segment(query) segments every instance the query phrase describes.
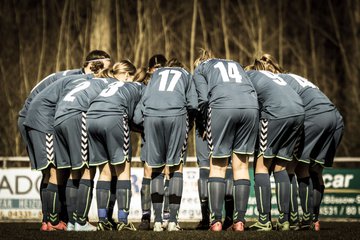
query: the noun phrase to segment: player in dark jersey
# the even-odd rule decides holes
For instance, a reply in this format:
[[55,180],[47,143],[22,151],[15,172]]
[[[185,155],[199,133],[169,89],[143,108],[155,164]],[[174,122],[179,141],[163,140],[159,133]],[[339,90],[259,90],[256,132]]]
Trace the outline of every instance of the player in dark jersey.
[[[65,71],[52,74],[41,81],[34,87],[26,101],[23,108],[19,113],[19,128],[23,138],[26,142],[32,168],[42,171],[43,175],[40,191],[42,204],[43,220],[41,230],[64,229],[66,224],[58,221],[57,217],[53,217],[54,221],[49,224],[47,222],[48,216],[48,208],[51,208],[51,205],[47,206],[46,202],[54,196],[55,183],[57,182],[55,171],[54,141],[53,140],[53,120],[57,96],[53,88],[48,88],[66,76],[70,76],[68,81],[86,73],[90,73],[98,67],[107,67],[110,63],[110,57],[105,51],[95,50],[89,53],[84,64],[84,68]],[[64,199],[63,194],[64,185],[59,185],[61,190],[61,198]],[[52,178],[49,184],[50,173]],[[47,192],[48,187],[52,190]],[[59,194],[56,195],[58,200]],[[63,220],[67,217],[62,217]],[[39,93],[42,95],[38,97]],[[101,59],[97,61],[94,60]]]
[[[102,72],[100,77],[107,77],[116,78],[118,81],[108,85],[92,102],[87,112],[87,126],[89,138],[89,151],[90,155],[89,162],[89,166],[99,166],[100,174],[97,184],[96,190],[99,221],[97,227],[98,230],[112,230],[113,226],[108,220],[107,206],[109,199],[111,175],[110,166],[116,170],[117,182],[116,192],[118,207],[118,223],[116,227],[118,231],[125,230],[135,231],[136,229],[132,223],[128,222],[128,218],[131,196],[130,165],[131,163],[130,128],[135,108],[140,99],[144,85],[137,83],[128,82],[135,73],[123,64],[118,67],[115,64],[113,69]],[[134,76],[140,81],[139,73]]]
[[[62,92],[60,100],[57,105],[54,126],[56,139],[58,142],[58,151],[56,154],[61,155],[61,159],[57,161],[57,168],[71,168],[70,179],[80,179],[79,187],[76,196],[76,221],[74,227],[74,231],[95,231],[96,227],[87,222],[87,218],[92,198],[93,180],[97,168],[89,168],[88,161],[88,144],[86,126],[86,113],[92,100],[96,98],[103,89],[107,88],[109,84],[118,81],[112,78],[99,78],[95,77],[88,80],[80,80],[67,85]],[[127,59],[113,65],[113,70],[119,66],[125,66],[131,68],[133,73],[137,70]],[[125,75],[129,78],[129,73],[120,72],[119,74]]]
[[[287,82],[299,95],[303,101],[305,111],[304,130],[297,157],[297,161],[293,161],[288,170],[289,176],[292,183],[292,194],[293,198],[290,205],[292,222],[290,222],[294,229],[303,228],[310,228],[317,231],[320,230],[320,224],[318,218],[321,201],[324,188],[322,173],[323,166],[331,167],[337,146],[340,142],[343,132],[344,126],[341,115],[337,110],[334,105],[320,89],[312,83],[306,79],[297,75],[290,73],[285,74],[282,68],[278,65],[273,57],[268,54],[264,54],[258,61],[257,68],[261,68],[277,74]],[[302,221],[298,226],[297,195],[297,186],[294,174],[296,174],[299,190],[300,199],[303,212]],[[314,220],[312,215],[314,212]]]
[[[150,186],[152,170],[146,163],[146,152],[145,148],[144,137],[142,137],[141,154],[140,158],[143,163],[144,170],[144,174],[142,182],[141,192],[141,196],[142,216],[141,221],[138,227],[139,230],[150,230],[151,206],[151,199]],[[163,228],[166,228],[169,218],[169,193],[168,189],[169,183],[168,169],[166,166],[164,170],[165,175],[164,194],[163,219]],[[147,72],[150,75],[157,69],[166,65],[167,60],[165,56],[161,54],[155,54],[149,59]],[[148,79],[145,85],[147,85]]]
[[[289,222],[290,183],[286,168],[288,164],[293,159],[294,149],[304,121],[304,110],[302,100],[294,90],[280,77],[270,72],[251,70],[247,72],[256,90],[258,97],[260,109],[260,128],[257,149],[258,153],[255,157],[255,192],[259,214],[259,219],[250,229],[261,231],[268,231],[272,230],[270,210],[271,202],[271,194],[270,177],[269,173],[273,172],[276,186],[276,193],[278,208],[280,214],[276,224],[276,229],[284,231],[290,229]],[[248,68],[252,69],[255,67],[251,66]]]
[[258,111],[258,102],[254,87],[240,64],[234,61],[214,58],[211,52],[202,49],[199,57],[195,62],[194,78],[199,101],[199,108],[202,114],[203,118],[207,118],[206,133],[210,151],[210,171],[208,181],[209,208],[211,216],[211,231],[222,231],[222,211],[225,195],[225,178],[229,157],[232,157],[233,181],[233,188],[235,201],[233,225],[231,229],[235,231],[244,231],[245,216],[250,189],[250,183],[248,165],[249,156],[253,154],[254,150],[257,133]]
[[177,217],[180,206],[183,184],[183,177],[182,173],[183,165],[186,161],[187,139],[189,128],[189,120],[193,119],[193,114],[197,108],[197,99],[195,87],[190,73],[186,71],[176,59],[173,59],[168,62],[167,67],[161,68],[154,72],[142,98],[136,109],[136,116],[134,120],[136,124],[141,123],[144,117],[144,127],[146,150],[146,162],[148,166],[152,168],[151,195],[155,218],[154,231],[163,231],[162,224],[162,214],[164,191],[164,176],[163,172],[165,165],[169,166],[170,175],[169,184],[169,196],[170,216],[167,231],[176,231],[180,230]]

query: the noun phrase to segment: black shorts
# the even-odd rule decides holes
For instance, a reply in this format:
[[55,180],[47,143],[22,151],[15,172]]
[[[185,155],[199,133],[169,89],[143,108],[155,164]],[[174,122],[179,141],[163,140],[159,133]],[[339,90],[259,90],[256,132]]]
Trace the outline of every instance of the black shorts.
[[26,127],[26,131],[28,142],[28,150],[31,166],[32,169],[43,170],[47,168],[51,165],[56,166],[55,161],[55,153],[54,148],[55,142],[54,137],[52,133],[46,133],[30,128]]
[[56,155],[58,156],[56,159],[57,166],[60,170],[60,168],[71,168],[74,170],[83,168],[84,166],[88,167],[88,139],[86,127],[86,113],[82,112],[67,119],[55,127],[55,134],[56,140],[58,144],[58,148],[56,148]]

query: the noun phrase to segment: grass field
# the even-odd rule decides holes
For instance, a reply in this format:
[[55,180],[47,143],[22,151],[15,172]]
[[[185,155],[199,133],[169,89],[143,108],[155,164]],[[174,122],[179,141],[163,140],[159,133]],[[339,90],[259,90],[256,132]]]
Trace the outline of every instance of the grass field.
[[[151,231],[121,232],[112,231],[112,232],[39,232],[40,223],[0,223],[0,239],[29,239],[33,240],[38,239],[51,239],[60,240],[64,239],[87,240],[97,240],[120,239],[132,240],[133,239],[149,239],[154,240],[158,239],[165,240],[179,239],[184,240],[191,240],[210,239],[214,240],[221,239],[285,239],[289,240],[294,239],[324,239],[328,240],[337,239],[360,239],[360,222],[321,222],[321,226],[322,228],[320,232],[306,231],[296,231],[280,232],[276,231],[266,232],[260,232],[246,231],[242,233],[226,231],[216,232],[194,230],[196,223],[179,223],[185,230],[178,232],[155,232]],[[248,223],[247,226],[251,224],[252,223]]]

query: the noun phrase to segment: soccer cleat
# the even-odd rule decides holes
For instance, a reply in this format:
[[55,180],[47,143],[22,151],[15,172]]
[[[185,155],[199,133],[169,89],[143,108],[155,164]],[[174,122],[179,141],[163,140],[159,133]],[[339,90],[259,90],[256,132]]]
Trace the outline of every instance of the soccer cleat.
[[141,220],[141,222],[138,227],[139,230],[150,230],[150,215],[149,217],[145,217],[143,216]]
[[312,223],[310,229],[314,230],[315,231],[320,231],[320,222],[318,219],[317,221]]
[[290,229],[290,225],[288,221],[286,221],[282,223],[279,222],[279,220],[277,220],[276,225],[276,229],[279,231],[289,231]]
[[66,223],[65,223],[62,221],[61,220],[58,224],[54,225],[52,225],[49,221],[47,224],[47,231],[54,231],[58,230],[62,231],[66,231],[67,228]]
[[169,222],[167,227],[167,231],[180,231],[182,230],[178,223],[173,222]]
[[105,222],[99,221],[97,225],[97,231],[109,231],[113,230],[113,226],[110,221]]
[[158,232],[159,232],[163,231],[162,224],[161,222],[155,222],[153,227],[153,231]]
[[164,212],[163,215],[163,219],[162,226],[164,229],[168,229],[167,228],[169,222],[170,214],[169,212]]
[[236,231],[243,232],[245,228],[245,224],[243,222],[239,221],[235,223],[231,226],[231,230],[234,231]]
[[202,219],[198,224],[196,228],[196,230],[208,230],[210,226],[210,223],[208,219]]
[[134,225],[132,224],[134,223],[129,222],[126,224],[123,222],[119,222],[117,225],[117,231],[136,231],[136,229]]
[[233,223],[233,222],[232,218],[226,217],[222,225],[222,228],[225,230],[231,230]]
[[271,231],[272,229],[272,225],[271,221],[269,221],[264,224],[263,224],[258,221],[257,222],[250,226],[249,228],[250,230],[259,231]]
[[69,222],[68,221],[66,231],[74,231],[75,229],[75,225],[73,223]]
[[46,222],[42,222],[42,224],[40,228],[40,231],[47,231],[48,227],[47,228],[47,223]]
[[88,222],[87,221],[85,225],[82,225],[76,222],[75,224],[74,231],[96,231],[97,229],[97,228]]
[[290,230],[297,231],[301,229],[301,227],[300,222],[289,222],[290,226]]
[[313,224],[311,220],[307,220],[307,221],[302,220],[299,225],[300,229],[303,230],[307,230],[312,229]]
[[209,231],[222,231],[222,223],[218,221],[212,224],[211,225],[209,229]]

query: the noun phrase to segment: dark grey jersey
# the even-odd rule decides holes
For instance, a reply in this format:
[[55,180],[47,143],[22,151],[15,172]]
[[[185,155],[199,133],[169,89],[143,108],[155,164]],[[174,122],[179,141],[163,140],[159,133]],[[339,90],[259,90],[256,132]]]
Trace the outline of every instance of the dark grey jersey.
[[261,118],[276,119],[304,115],[304,109],[303,105],[302,100],[298,94],[294,91],[286,81],[279,76],[267,71],[256,71],[252,70],[247,72],[254,86],[257,93],[261,114]]
[[55,82],[47,87],[38,94],[35,97],[30,104],[24,124],[24,125],[43,132],[48,133],[52,133],[54,128],[54,119],[56,106],[60,98],[62,90],[69,84],[74,81],[86,81],[86,79],[92,77],[92,75],[72,75],[60,79]]
[[218,59],[211,59],[201,63],[194,71],[194,80],[199,99],[199,105],[207,104],[212,108],[251,108],[258,109],[258,104],[255,90],[247,75],[239,63],[230,60]]
[[141,97],[145,85],[135,82],[124,82],[118,81],[108,85],[92,102],[87,112],[87,118],[97,118],[105,116],[120,115],[126,114],[130,120],[133,118],[135,108]]
[[299,94],[302,99],[306,113],[307,114],[316,114],[325,112],[330,111],[335,109],[335,107],[325,94],[315,85],[306,79],[300,76],[293,74],[278,74],[283,79]]
[[91,102],[96,98],[103,89],[107,88],[109,84],[117,81],[116,79],[110,78],[95,78],[95,77],[91,79],[89,78],[84,81],[74,81],[66,86],[62,92],[61,96],[56,108],[54,127],[58,125],[65,120],[69,118],[82,112],[87,112]]
[[197,96],[194,83],[191,74],[182,68],[176,67],[167,67],[158,69],[154,72],[148,85],[145,90],[144,95],[141,101],[142,107],[142,111],[145,116],[176,116],[185,114],[189,110],[193,109],[196,110],[198,106]]
[[83,74],[83,73],[82,69],[75,69],[71,70],[68,70],[55,73],[51,74],[42,80],[32,89],[23,106],[19,113],[19,116],[26,117],[27,112],[30,104],[36,95],[46,88],[48,86],[57,80],[66,76]]

